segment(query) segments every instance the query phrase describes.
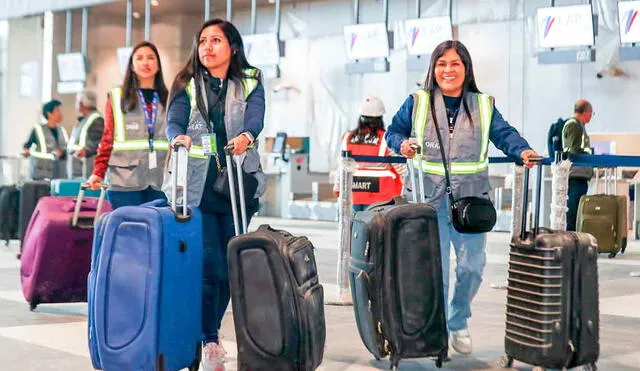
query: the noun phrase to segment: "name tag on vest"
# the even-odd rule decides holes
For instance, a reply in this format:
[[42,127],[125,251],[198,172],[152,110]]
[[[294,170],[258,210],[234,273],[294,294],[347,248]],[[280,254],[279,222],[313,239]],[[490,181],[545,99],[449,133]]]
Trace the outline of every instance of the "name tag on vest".
[[354,177],[353,180],[352,192],[380,192],[380,179],[377,177]]

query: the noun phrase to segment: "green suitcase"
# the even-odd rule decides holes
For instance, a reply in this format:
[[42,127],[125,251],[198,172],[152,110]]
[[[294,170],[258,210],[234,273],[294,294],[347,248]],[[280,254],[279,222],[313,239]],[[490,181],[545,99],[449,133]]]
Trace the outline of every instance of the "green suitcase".
[[598,247],[599,253],[609,253],[610,258],[615,257],[618,252],[624,253],[626,247],[627,241],[628,224],[627,219],[627,197],[620,195],[609,195],[599,194],[597,195],[583,196],[580,200],[577,218],[577,231],[591,234],[596,238]]

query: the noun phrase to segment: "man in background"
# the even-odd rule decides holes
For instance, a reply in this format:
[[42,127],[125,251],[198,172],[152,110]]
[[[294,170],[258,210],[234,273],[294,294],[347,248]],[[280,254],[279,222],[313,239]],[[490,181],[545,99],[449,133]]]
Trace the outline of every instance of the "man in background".
[[[591,120],[594,114],[592,106],[588,101],[581,99],[575,103],[573,117],[567,120],[564,124],[562,132],[562,143],[563,151],[572,154],[591,154],[590,141],[585,127]],[[576,226],[577,214],[580,198],[587,193],[589,180],[593,177],[594,172],[592,167],[577,166],[571,166],[569,177],[568,200],[567,223],[567,231],[576,231]]]
[[78,118],[78,122],[73,129],[67,147],[67,174],[69,178],[81,178],[86,179],[93,171],[93,161],[96,154],[98,146],[102,137],[104,126],[104,119],[101,113],[97,111],[97,97],[95,92],[91,90],[85,90],[77,95],[76,104],[77,111],[81,114]]
[[30,178],[36,180],[60,178],[65,175],[65,169],[64,160],[66,157],[65,149],[68,141],[68,135],[64,128],[60,126],[63,116],[60,108],[61,102],[57,100],[51,100],[43,105],[42,114],[47,121],[45,124],[36,124],[29,137],[23,146],[23,155],[30,158]]

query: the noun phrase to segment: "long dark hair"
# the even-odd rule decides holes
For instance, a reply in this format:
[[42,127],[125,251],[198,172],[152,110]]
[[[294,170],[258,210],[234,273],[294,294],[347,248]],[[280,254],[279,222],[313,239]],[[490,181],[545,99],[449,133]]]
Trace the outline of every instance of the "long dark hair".
[[351,140],[356,143],[362,143],[365,141],[365,137],[376,138],[379,136],[378,133],[380,130],[384,130],[384,123],[382,117],[360,116],[358,120],[358,124],[357,128],[351,131],[352,135]]
[[[246,77],[254,77],[260,79],[260,76],[247,76],[243,71],[244,69],[253,68],[247,60],[241,35],[237,29],[232,23],[222,19],[212,19],[204,23],[195,35],[190,55],[186,64],[177,75],[171,87],[169,98],[169,102],[179,93],[185,90],[187,85],[192,78],[197,82],[203,78],[203,74],[206,69],[200,61],[198,49],[200,38],[203,30],[211,26],[217,26],[221,29],[228,41],[231,49],[231,58],[229,68],[227,74],[227,78],[239,80]],[[201,113],[207,112],[203,108],[205,107],[200,90],[200,84],[196,82],[196,98],[197,106]]]
[[158,65],[158,71],[155,76],[154,81],[154,89],[158,92],[161,105],[166,108],[167,99],[168,95],[168,91],[164,81],[160,57],[157,49],[155,45],[147,41],[143,41],[134,47],[130,55],[127,68],[122,86],[123,88],[123,98],[121,102],[121,108],[123,112],[129,112],[136,108],[139,99],[137,93],[139,86],[138,78],[133,70],[133,60],[135,52],[142,47],[149,47],[154,53],[156,57]]
[[475,80],[472,61],[469,51],[462,42],[454,40],[449,40],[441,43],[436,47],[432,53],[428,74],[425,82],[424,89],[428,91],[430,96],[430,102],[431,112],[434,120],[436,120],[434,101],[435,90],[439,87],[436,80],[435,71],[437,61],[448,51],[454,49],[459,56],[465,68],[465,77],[462,88],[462,102],[465,113],[473,125],[469,108],[465,99],[466,93],[480,93]]

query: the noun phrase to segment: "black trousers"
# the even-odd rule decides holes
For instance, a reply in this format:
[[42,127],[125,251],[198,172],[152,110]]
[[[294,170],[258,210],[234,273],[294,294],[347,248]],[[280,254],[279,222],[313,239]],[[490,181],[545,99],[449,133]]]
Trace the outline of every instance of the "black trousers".
[[578,208],[581,197],[587,193],[588,189],[588,180],[584,179],[569,179],[568,198],[568,203],[567,220],[566,227],[567,231],[576,231],[576,225]]

